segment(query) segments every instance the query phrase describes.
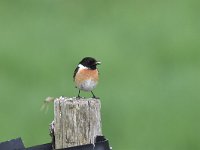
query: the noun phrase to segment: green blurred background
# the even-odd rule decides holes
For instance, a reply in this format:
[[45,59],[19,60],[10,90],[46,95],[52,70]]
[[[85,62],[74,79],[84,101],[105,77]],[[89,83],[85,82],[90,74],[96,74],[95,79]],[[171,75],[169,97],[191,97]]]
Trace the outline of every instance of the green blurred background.
[[[47,96],[57,97],[62,95],[71,97],[78,95],[72,80],[73,72],[78,62],[85,56],[92,56],[103,62],[99,67],[100,73],[100,84],[94,92],[97,96],[101,97],[102,109],[103,133],[109,140],[114,150],[193,150],[200,149],[200,59],[200,2],[196,0],[150,1],[145,0],[119,1],[104,0],[100,1],[86,0],[20,0],[16,1],[0,0],[0,142],[21,136],[26,146],[30,146],[50,142],[48,126],[53,119],[53,104],[50,104],[50,109],[46,114],[39,110]],[[82,96],[90,97],[90,93],[82,93]]]

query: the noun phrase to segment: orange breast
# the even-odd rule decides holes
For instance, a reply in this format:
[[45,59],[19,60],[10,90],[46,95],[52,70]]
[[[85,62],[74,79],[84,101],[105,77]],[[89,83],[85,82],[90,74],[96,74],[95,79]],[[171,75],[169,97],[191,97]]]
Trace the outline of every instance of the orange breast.
[[97,69],[93,70],[85,69],[80,69],[77,73],[75,79],[76,84],[81,84],[84,80],[88,80],[88,79],[92,80],[96,82],[98,82],[98,70]]

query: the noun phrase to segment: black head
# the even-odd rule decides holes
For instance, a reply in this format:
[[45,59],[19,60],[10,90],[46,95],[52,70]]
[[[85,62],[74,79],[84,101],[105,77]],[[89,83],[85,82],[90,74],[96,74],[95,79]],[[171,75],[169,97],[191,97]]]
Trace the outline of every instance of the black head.
[[100,64],[100,62],[91,57],[87,57],[83,58],[79,64],[83,65],[84,66],[89,68],[90,69],[96,69],[96,66]]

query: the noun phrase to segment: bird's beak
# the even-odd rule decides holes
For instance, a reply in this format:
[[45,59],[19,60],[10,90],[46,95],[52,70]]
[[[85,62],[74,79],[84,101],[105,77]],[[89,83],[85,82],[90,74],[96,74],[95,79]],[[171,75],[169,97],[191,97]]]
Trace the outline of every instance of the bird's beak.
[[101,63],[102,62],[98,61],[97,60],[96,65],[100,65]]

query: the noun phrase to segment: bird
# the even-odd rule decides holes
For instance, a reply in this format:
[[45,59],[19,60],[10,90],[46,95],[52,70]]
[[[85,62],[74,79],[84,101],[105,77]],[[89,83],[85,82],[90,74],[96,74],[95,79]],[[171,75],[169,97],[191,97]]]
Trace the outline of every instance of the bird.
[[99,72],[96,66],[101,64],[101,62],[96,60],[95,58],[91,57],[84,57],[79,63],[76,68],[74,72],[73,78],[75,85],[76,88],[78,88],[78,94],[77,98],[80,98],[80,92],[81,90],[87,92],[91,92],[92,94],[92,98],[94,98],[98,99],[100,97],[96,97],[93,92],[93,91],[96,87],[98,83],[99,77]]

